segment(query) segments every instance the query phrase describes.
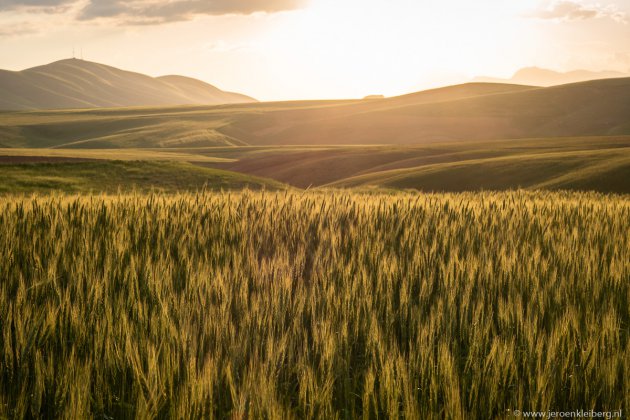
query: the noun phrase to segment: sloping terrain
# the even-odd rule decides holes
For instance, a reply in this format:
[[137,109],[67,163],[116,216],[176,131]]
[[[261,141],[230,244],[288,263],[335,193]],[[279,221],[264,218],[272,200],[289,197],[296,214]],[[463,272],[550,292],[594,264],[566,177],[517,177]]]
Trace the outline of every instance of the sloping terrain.
[[119,191],[159,191],[168,192],[195,191],[205,189],[218,190],[265,189],[274,190],[286,188],[281,184],[274,181],[232,172],[202,167],[183,162],[134,161],[130,162],[118,161],[99,161],[97,162],[76,162],[0,164],[0,194],[7,193],[63,192],[70,193],[115,193]]
[[[291,102],[261,103],[198,107],[120,108],[92,110],[13,112],[0,113],[0,147],[93,148],[192,147],[259,144],[285,144],[286,132],[301,126],[308,127],[314,125],[323,129],[343,119],[367,113],[379,113],[408,106],[438,103],[510,92],[521,92],[533,89],[527,86],[487,84],[467,84],[420,92],[402,96],[377,100],[300,101]],[[312,144],[355,143],[361,139],[353,139],[323,137]],[[347,127],[350,131],[361,127]]]
[[109,66],[77,59],[69,59],[17,72],[0,70],[0,109],[14,110],[113,107],[146,106],[154,106],[239,103],[254,102],[255,100],[244,95],[223,91],[209,84],[197,80],[179,76],[169,76],[154,78],[142,74],[125,71]]
[[279,102],[207,106],[132,108],[63,111],[15,112],[0,113],[0,147],[111,148],[160,148],[250,145],[255,146],[296,145],[415,145],[449,141],[459,141],[594,136],[630,135],[630,77],[580,83],[547,88],[536,88],[516,85],[466,84],[391,98],[367,100]]
[[439,143],[423,146],[369,146],[291,149],[284,150],[279,148],[267,150],[243,151],[243,156],[232,161],[207,163],[211,166],[273,179],[303,188],[309,187],[371,187],[433,191],[503,190],[519,188],[570,189],[625,193],[630,193],[630,137],[556,138],[449,143]]
[[630,193],[630,79],[609,79],[548,88],[493,84],[466,84],[391,98],[363,100],[307,101],[196,106],[146,107],[56,111],[0,112],[0,155],[4,154],[8,162],[23,157],[82,159],[171,160],[271,179],[301,188],[312,187],[409,188],[434,191],[452,191],[519,188],[576,189]]
[[630,134],[630,78],[602,80],[548,88],[532,88],[439,101],[398,104],[391,104],[391,100],[371,101],[370,109],[345,106],[341,113],[330,112],[325,115],[318,111],[316,119],[309,109],[280,111],[248,118],[241,117],[221,131],[250,144],[299,144],[303,145],[324,144],[420,144],[429,142],[521,138],[564,137]]
[[210,107],[180,107],[176,108],[117,108],[98,110],[15,112],[0,113],[0,147],[100,149],[109,148],[190,147],[243,144],[217,131],[225,122],[225,114]]
[[237,120],[242,121],[256,118],[261,114],[273,114],[276,110],[299,109],[304,108],[316,113],[320,109],[354,101],[316,101],[272,104],[261,103],[215,106],[194,106],[96,109],[82,110],[62,110],[15,112],[0,112],[0,147],[55,148],[77,148],[92,149],[115,148],[167,148],[247,145],[235,136],[227,135],[223,130]]
[[501,190],[522,188],[539,189],[591,190],[609,193],[630,193],[630,149],[620,150],[538,153],[477,159],[426,165],[403,169],[378,172],[346,179],[329,184],[334,187],[374,187],[398,189],[413,189],[427,191],[447,191],[454,192],[488,190]]

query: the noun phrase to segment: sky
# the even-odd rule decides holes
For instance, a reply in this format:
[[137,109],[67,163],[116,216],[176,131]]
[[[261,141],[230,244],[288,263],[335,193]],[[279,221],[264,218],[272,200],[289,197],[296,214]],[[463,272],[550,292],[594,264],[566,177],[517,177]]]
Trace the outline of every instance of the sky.
[[77,57],[155,76],[179,74],[198,78],[226,90],[241,92],[263,100],[338,98],[355,98],[373,94],[396,95],[433,87],[464,82],[476,76],[509,77],[520,68],[534,66],[563,71],[578,69],[630,72],[630,0],[601,0],[593,2],[578,0],[276,0],[0,0],[0,69],[19,70],[71,57],[74,50]]

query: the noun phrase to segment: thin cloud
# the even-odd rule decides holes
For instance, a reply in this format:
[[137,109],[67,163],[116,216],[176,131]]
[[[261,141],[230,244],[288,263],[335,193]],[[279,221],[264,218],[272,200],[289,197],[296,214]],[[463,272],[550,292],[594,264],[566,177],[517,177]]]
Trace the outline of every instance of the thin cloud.
[[15,11],[34,13],[65,14],[71,10],[80,10],[72,15],[72,19],[87,21],[97,19],[113,19],[117,24],[150,25],[179,21],[185,21],[201,15],[252,14],[258,12],[265,12],[270,13],[296,9],[301,7],[306,0],[160,0],[0,0],[0,12]]
[[26,22],[22,22],[18,23],[5,25],[0,26],[0,38],[7,38],[9,37],[26,35],[36,33],[38,32],[38,27],[30,23]]
[[5,38],[25,36],[42,33],[51,28],[51,25],[67,24],[71,23],[79,9],[85,4],[85,0],[36,0],[0,0],[0,38]]
[[71,6],[76,4],[77,0],[0,0],[0,12],[11,11],[21,11],[41,13],[48,13],[55,14],[67,12]]
[[89,20],[101,18],[121,18],[125,23],[154,24],[189,20],[196,16],[203,15],[250,14],[257,12],[266,12],[270,13],[300,8],[302,0],[180,0],[176,1],[158,0],[149,1],[141,0],[92,0],[81,12],[78,19]]
[[608,18],[621,23],[627,23],[627,14],[619,10],[614,6],[605,6],[598,4],[593,4],[587,5],[573,1],[556,1],[546,8],[534,11],[526,16],[544,20],[567,21],[573,21],[603,18]]

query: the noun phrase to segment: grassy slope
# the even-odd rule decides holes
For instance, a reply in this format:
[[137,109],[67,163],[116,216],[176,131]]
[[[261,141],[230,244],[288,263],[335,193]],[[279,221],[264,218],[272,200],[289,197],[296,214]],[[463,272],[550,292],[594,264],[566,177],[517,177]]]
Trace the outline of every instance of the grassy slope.
[[503,190],[516,188],[579,189],[613,192],[630,192],[629,160],[630,156],[630,137],[565,138],[449,143],[439,143],[423,146],[272,147],[227,147],[159,149],[0,149],[0,163],[10,164],[13,159],[28,161],[29,157],[59,159],[93,159],[192,162],[199,166],[224,170],[269,179],[302,188],[330,186],[335,187],[361,187],[408,188],[437,191],[455,191],[489,189]]
[[112,160],[135,161],[172,161],[202,163],[227,163],[235,160],[229,158],[209,156],[193,152],[188,152],[183,149],[111,149],[48,149],[26,148],[0,148],[0,164],[12,157],[39,157],[62,158],[87,159]]
[[100,162],[0,165],[0,193],[66,192],[71,193],[94,192],[99,193],[104,192],[109,193],[135,190],[140,191],[159,190],[168,192],[200,190],[204,188],[215,189],[283,189],[283,185],[277,182],[256,177],[220,170],[201,167],[182,162],[141,162],[104,161]]
[[622,154],[609,151],[599,152],[576,152],[523,155],[481,159],[441,164],[436,164],[407,169],[379,172],[346,179],[329,185],[337,187],[374,186],[399,189],[409,188],[430,191],[456,191],[501,190],[519,188],[542,189],[593,190],[603,192],[630,193],[630,155],[626,149]]
[[547,88],[529,89],[423,103],[410,103],[354,112],[346,115],[338,114],[311,120],[305,115],[311,111],[284,111],[259,117],[256,126],[250,120],[238,121],[222,130],[227,133],[232,133],[250,144],[414,144],[448,140],[469,140],[630,134],[630,78],[597,81]]
[[568,138],[452,143],[443,143],[413,147],[350,147],[319,149],[271,149],[263,153],[259,150],[249,152],[233,162],[210,164],[225,169],[271,178],[300,187],[315,186],[351,187],[375,186],[389,188],[410,188],[441,191],[456,191],[486,189],[537,188],[554,188],[582,189],[615,192],[630,192],[630,137],[596,137],[592,138]]
[[148,108],[119,108],[92,110],[40,111],[36,112],[0,112],[0,147],[9,148],[81,148],[85,149],[104,148],[171,148],[246,145],[239,138],[225,134],[222,129],[237,119],[254,118],[261,113],[272,113],[277,110],[291,108],[308,108],[313,110],[342,103],[341,101],[292,102],[291,103],[230,105],[222,106],[197,106]]
[[[26,113],[12,113],[0,114],[0,146],[5,147],[53,148],[130,148],[227,145],[232,144],[230,139],[215,130],[223,124],[221,118],[205,121],[200,119],[192,112],[188,113],[185,107],[178,112],[147,110],[141,113],[131,109],[120,109],[109,112],[85,112],[41,113],[36,114]],[[181,113],[187,114],[182,118]]]
[[[167,147],[191,147],[233,145],[287,143],[284,139],[296,125],[314,125],[324,129],[338,120],[367,113],[382,112],[407,106],[433,103],[515,91],[526,91],[532,88],[514,85],[482,84],[469,84],[438,89],[392,98],[364,101],[304,101],[201,107],[136,108],[42,112],[0,113],[0,147],[110,148]],[[312,144],[357,143],[356,139],[334,138],[323,136]],[[389,143],[385,139],[379,143]]]
[[535,88],[515,85],[473,84],[460,85],[393,98],[362,101],[310,101],[203,107],[140,108],[103,110],[0,114],[0,147],[55,147],[76,148],[201,147],[229,145],[306,145],[419,144],[439,141],[608,135],[630,134],[630,79],[622,78],[581,83],[548,88]]
[[[481,98],[523,93],[537,89],[532,87],[515,85],[481,84],[470,83],[415,93],[398,97],[364,101],[316,109],[306,108],[281,109],[255,115],[242,114],[236,117],[232,123],[221,128],[222,132],[240,139],[249,145],[353,145],[376,144],[401,144],[420,143],[428,139],[416,136],[418,126],[426,123],[412,115],[412,127],[407,127],[404,122],[410,119],[405,110],[416,107],[431,107],[466,100],[474,101]],[[450,136],[438,136],[428,140],[439,140],[450,139]]]
[[[56,156],[116,159],[163,159],[192,162],[276,180],[300,187],[331,185],[336,186],[370,186],[440,190],[526,188],[570,188],[622,192],[630,192],[627,161],[630,139],[614,133],[630,133],[630,79],[614,79],[543,89],[516,85],[467,84],[392,98],[364,101],[308,101],[216,106],[111,109],[0,113],[0,148],[42,148],[42,153]],[[530,140],[475,141],[479,136],[489,140],[497,136],[517,138],[529,133],[555,134],[559,137]],[[564,133],[603,134],[611,135],[564,139]],[[387,147],[359,145],[338,146],[359,143],[393,143]],[[14,150],[5,154],[33,154],[32,150]],[[216,163],[218,158],[237,161]],[[467,141],[453,142],[458,137],[465,137]],[[106,153],[96,149],[112,149]]]

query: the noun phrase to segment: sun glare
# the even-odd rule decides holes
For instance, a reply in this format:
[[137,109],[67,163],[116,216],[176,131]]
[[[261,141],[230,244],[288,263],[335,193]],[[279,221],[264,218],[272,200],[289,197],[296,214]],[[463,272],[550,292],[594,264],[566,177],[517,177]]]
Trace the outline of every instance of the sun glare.
[[[283,82],[299,84],[302,80],[310,80],[319,85],[318,93],[332,96],[341,91],[356,96],[378,93],[392,95],[406,92],[410,89],[443,84],[472,77],[485,72],[504,73],[512,70],[510,61],[514,48],[528,41],[521,36],[522,23],[517,11],[524,8],[487,1],[470,5],[434,1],[426,2],[405,1],[389,2],[385,8],[382,0],[336,2],[329,0],[314,2],[305,10],[293,12],[272,29],[259,43],[259,48],[273,53],[272,60],[295,68],[295,77]],[[519,50],[523,52],[529,46],[523,45]],[[454,10],[455,5],[466,10]],[[293,86],[299,91],[301,86]]]

